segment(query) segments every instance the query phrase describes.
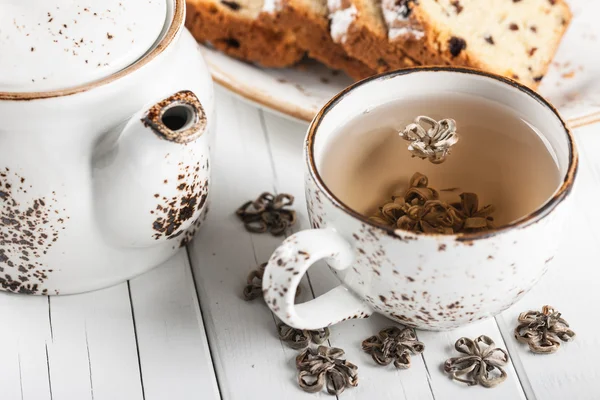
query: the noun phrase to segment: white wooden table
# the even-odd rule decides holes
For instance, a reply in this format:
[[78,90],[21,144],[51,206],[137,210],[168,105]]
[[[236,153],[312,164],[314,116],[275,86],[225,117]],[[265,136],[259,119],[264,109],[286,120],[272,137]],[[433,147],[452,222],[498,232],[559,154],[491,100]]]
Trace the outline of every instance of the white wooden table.
[[[295,208],[301,215],[296,230],[309,228],[303,196],[302,143],[306,126],[271,115],[217,90],[218,118],[212,208],[208,219],[191,246],[154,271],[112,288],[81,295],[48,298],[0,294],[0,344],[0,399],[52,400],[227,399],[294,399],[333,398],[325,393],[313,395],[302,392],[295,383],[294,351],[282,344],[276,336],[275,318],[261,301],[245,302],[241,295],[248,272],[266,260],[281,240],[271,236],[247,233],[232,213],[239,205],[264,191],[287,192],[296,196]],[[600,399],[600,173],[600,124],[576,130],[581,157],[580,180],[575,192],[577,209],[567,229],[562,249],[547,275],[523,300],[496,318],[450,332],[417,332],[427,349],[422,357],[413,357],[413,365],[408,371],[378,366],[360,348],[361,341],[391,323],[378,315],[366,320],[352,320],[333,327],[329,345],[345,349],[348,360],[359,366],[359,387],[345,391],[339,398],[376,400],[429,399],[441,400],[496,399]],[[484,333],[494,339],[497,345],[510,351],[509,380],[494,389],[467,386],[450,380],[442,371],[443,360],[455,355],[452,345],[461,336],[475,337]],[[534,355],[515,341],[512,334],[519,312],[538,308],[547,303],[561,311],[577,333],[576,341],[566,344],[555,355]],[[303,299],[323,293],[335,285],[335,279],[323,265],[314,266],[303,283]]]

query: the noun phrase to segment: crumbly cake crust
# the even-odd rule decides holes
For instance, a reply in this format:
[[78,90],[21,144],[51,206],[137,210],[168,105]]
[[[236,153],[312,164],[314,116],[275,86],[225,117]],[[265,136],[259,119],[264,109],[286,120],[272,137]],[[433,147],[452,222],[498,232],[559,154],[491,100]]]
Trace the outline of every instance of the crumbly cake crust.
[[331,0],[329,6],[333,20],[338,16],[344,16],[343,30],[332,28],[332,37],[342,44],[347,52],[379,72],[395,69],[409,64],[469,66],[515,79],[533,88],[537,87],[545,74],[571,18],[571,14],[564,0],[486,0],[485,5],[479,0]]
[[[360,60],[379,73],[391,70],[419,65],[418,61],[407,56],[403,49],[388,40],[387,28],[384,21],[380,5],[372,0],[329,0],[328,5],[332,21],[332,37],[341,44],[349,55]],[[337,25],[342,27],[334,31],[336,19],[338,21]]]
[[267,67],[287,67],[295,64],[304,56],[305,52],[297,44],[293,33],[265,26],[258,21],[258,11],[251,9],[246,9],[240,0],[187,0],[187,9],[186,26],[197,40],[201,42],[208,42],[217,49],[231,56]]
[[334,70],[341,70],[354,79],[359,80],[377,73],[358,60],[349,56],[341,45],[334,42],[329,32],[329,25],[327,8],[324,0],[280,0],[270,11],[261,13],[260,18],[261,22],[269,27],[276,26],[292,32],[295,36],[298,46],[306,50],[308,56],[317,60]]

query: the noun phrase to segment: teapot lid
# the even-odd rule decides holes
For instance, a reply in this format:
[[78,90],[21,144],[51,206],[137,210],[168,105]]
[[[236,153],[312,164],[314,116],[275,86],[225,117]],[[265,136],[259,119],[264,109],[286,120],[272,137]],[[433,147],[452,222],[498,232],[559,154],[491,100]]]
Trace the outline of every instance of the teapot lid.
[[134,63],[153,47],[168,24],[167,18],[172,12],[173,2],[166,0],[52,0],[1,0],[0,8],[0,92],[39,92],[70,88],[92,82],[111,75]]

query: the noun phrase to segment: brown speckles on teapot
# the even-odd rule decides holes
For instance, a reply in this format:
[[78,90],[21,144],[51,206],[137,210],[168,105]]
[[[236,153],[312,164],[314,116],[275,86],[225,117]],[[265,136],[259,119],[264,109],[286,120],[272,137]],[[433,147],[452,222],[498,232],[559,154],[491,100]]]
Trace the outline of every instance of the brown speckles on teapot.
[[11,3],[15,12],[0,15],[0,24],[7,39],[0,42],[0,119],[0,171],[4,176],[0,177],[0,290],[34,294],[68,294],[93,290],[119,283],[161,264],[189,242],[206,216],[211,185],[210,148],[214,123],[214,98],[212,80],[194,39],[184,27],[185,0],[127,0],[94,0],[61,2],[60,7],[41,0]]

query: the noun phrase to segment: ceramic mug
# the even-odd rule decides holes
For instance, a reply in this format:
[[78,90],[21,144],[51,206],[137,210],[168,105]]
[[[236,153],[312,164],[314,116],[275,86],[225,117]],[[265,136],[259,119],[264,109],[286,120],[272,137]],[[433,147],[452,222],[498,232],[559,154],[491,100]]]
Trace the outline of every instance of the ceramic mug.
[[[367,79],[353,85],[337,95],[320,111],[310,125],[305,142],[305,187],[309,216],[313,229],[297,233],[286,239],[270,258],[263,279],[264,298],[271,309],[284,323],[299,329],[318,329],[348,319],[369,317],[374,311],[405,325],[422,329],[439,330],[451,329],[474,321],[492,317],[509,307],[530,290],[545,272],[556,251],[564,223],[569,211],[570,196],[577,170],[578,158],[572,135],[553,107],[533,91],[513,81],[474,70],[432,67],[402,70]],[[503,104],[521,115],[540,131],[555,154],[562,182],[549,200],[532,213],[492,231],[449,235],[414,233],[375,224],[340,201],[322,180],[321,171],[333,133],[352,116],[413,94],[434,95],[457,92],[468,94]],[[341,283],[338,287],[306,303],[294,305],[294,294],[301,279],[311,265],[324,258]]]

